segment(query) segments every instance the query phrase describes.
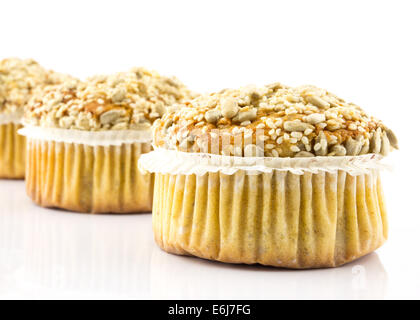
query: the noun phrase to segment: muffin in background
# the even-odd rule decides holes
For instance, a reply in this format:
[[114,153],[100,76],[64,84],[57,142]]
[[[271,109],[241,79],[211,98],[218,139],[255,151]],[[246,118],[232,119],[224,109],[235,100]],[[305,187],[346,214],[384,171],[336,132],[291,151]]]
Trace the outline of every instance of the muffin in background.
[[25,172],[25,138],[17,134],[17,130],[22,127],[21,122],[25,106],[35,91],[52,84],[60,83],[66,76],[47,70],[42,67],[35,61],[31,59],[24,60],[16,58],[9,58],[0,61],[0,178],[23,179]]
[[371,252],[383,244],[388,234],[387,218],[379,171],[382,166],[380,160],[392,150],[398,148],[395,134],[380,121],[368,115],[357,105],[349,103],[327,91],[313,86],[305,86],[294,88],[276,83],[259,88],[251,86],[235,90],[229,89],[209,95],[204,95],[183,104],[165,115],[154,124],[154,139],[155,151],[141,157],[139,163],[142,170],[155,173],[155,189],[153,211],[153,226],[156,242],[164,250],[171,253],[196,256],[212,260],[233,263],[259,264],[291,268],[314,268],[339,266]]
[[85,82],[71,81],[58,86],[48,88],[40,95],[31,100],[24,117],[25,128],[20,131],[28,139],[27,150],[26,185],[28,195],[39,205],[81,212],[102,213],[127,213],[151,211],[154,179],[152,174],[141,174],[137,168],[137,162],[139,155],[151,151],[151,124],[164,114],[167,106],[191,96],[187,88],[174,78],[168,78],[142,68],[136,68],[130,71],[107,76],[95,76]]

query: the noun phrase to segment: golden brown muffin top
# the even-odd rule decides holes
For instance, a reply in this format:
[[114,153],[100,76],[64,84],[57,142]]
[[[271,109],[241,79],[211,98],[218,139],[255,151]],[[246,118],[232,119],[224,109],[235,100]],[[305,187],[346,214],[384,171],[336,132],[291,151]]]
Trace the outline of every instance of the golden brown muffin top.
[[[326,90],[311,86],[290,87],[277,83],[261,87],[249,86],[235,90],[230,88],[208,95],[203,95],[175,107],[154,124],[154,144],[159,147],[190,152],[206,152],[240,156],[299,157],[357,155],[371,153],[387,154],[394,148],[398,148],[396,138],[392,131],[383,125],[381,121],[369,116],[357,105],[347,102]],[[215,141],[219,148],[214,149]]]
[[22,109],[35,91],[41,87],[61,82],[66,76],[45,69],[32,59],[28,59],[24,60],[16,58],[8,58],[0,61],[0,113],[4,113],[4,114],[22,111]]
[[157,73],[143,68],[135,68],[128,72],[122,72],[107,76],[102,75],[92,77],[85,81],[72,81],[56,86],[48,87],[40,94],[34,97],[29,104],[24,118],[25,124],[47,127],[82,130],[123,130],[127,129],[138,130],[150,128],[153,121],[162,116],[167,106],[191,97],[190,91],[175,78],[161,76]]

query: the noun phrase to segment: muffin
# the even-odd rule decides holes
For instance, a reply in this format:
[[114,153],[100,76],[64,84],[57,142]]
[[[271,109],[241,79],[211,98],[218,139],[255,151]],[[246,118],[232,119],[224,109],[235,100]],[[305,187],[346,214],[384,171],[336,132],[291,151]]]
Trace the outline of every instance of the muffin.
[[38,63],[31,59],[23,60],[15,58],[10,58],[0,61],[0,178],[4,178],[19,179],[24,178],[25,170],[25,138],[17,134],[17,130],[21,127],[21,121],[24,107],[36,89],[48,85],[55,83],[60,80],[59,76],[52,71],[48,71],[41,67]]
[[156,73],[139,68],[126,72],[108,76],[95,76],[85,82],[72,81],[48,88],[30,102],[24,116],[25,128],[19,131],[27,137],[26,187],[28,195],[39,205],[81,212],[100,213],[129,213],[150,211],[152,205],[153,175],[140,173],[137,168],[137,160],[140,155],[151,151],[151,123],[164,114],[166,106],[181,101],[190,95],[186,87],[174,78],[163,77]]
[[155,151],[140,158],[141,171],[156,172],[153,211],[153,226],[156,242],[164,250],[171,253],[193,256],[230,263],[260,264],[288,268],[310,268],[335,267],[356,259],[378,248],[387,238],[388,229],[386,212],[379,171],[384,166],[380,160],[398,145],[393,132],[378,120],[368,115],[357,105],[349,103],[327,91],[313,86],[289,87],[277,83],[261,87],[250,86],[237,90],[229,89],[213,94],[201,96],[177,106],[154,124],[154,137]]

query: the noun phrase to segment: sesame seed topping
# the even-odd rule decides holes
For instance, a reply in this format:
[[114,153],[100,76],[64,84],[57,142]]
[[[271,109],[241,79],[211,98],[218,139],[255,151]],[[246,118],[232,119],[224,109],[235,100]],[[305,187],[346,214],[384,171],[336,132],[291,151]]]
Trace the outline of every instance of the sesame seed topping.
[[[154,121],[159,118],[170,108],[176,107],[176,104],[192,97],[190,91],[176,79],[161,76],[155,72],[140,68],[134,68],[130,71],[118,73],[107,76],[94,76],[85,81],[70,80],[58,85],[47,87],[34,96],[28,104],[24,119],[25,123],[37,126],[52,127],[58,127],[66,129],[89,130],[118,130],[125,129],[136,130],[149,129]],[[198,122],[205,126],[204,116],[195,110],[188,110],[190,124]]]
[[[192,122],[188,130],[193,138],[189,151],[194,152],[194,144],[200,144],[201,137],[193,132],[197,130],[205,134],[212,130],[226,131],[235,134],[235,139],[229,139],[226,143],[233,144],[237,142],[236,135],[246,129],[251,131],[246,133],[247,143],[241,143],[240,147],[244,149],[250,143],[261,143],[261,147],[267,155],[283,157],[293,157],[298,153],[302,156],[310,154],[316,156],[342,156],[345,148],[347,154],[385,153],[393,148],[397,148],[397,141],[394,134],[377,119],[367,115],[360,107],[352,103],[348,103],[326,90],[311,86],[289,87],[277,83],[261,87],[251,86],[236,89],[226,89],[216,93],[201,95],[192,100],[179,104],[155,123],[155,145],[171,149],[178,149],[180,142],[172,138],[174,133],[183,128],[185,119]],[[170,120],[172,131],[168,130],[164,124]],[[203,121],[197,121],[197,114],[202,114]],[[219,138],[219,144],[223,143]]]

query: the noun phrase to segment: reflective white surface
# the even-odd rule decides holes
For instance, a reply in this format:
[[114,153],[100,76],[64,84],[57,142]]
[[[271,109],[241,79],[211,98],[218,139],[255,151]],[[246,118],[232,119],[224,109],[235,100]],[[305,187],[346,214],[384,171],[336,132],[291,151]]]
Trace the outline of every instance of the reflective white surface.
[[296,271],[257,266],[230,265],[193,258],[170,255],[160,250],[153,241],[150,214],[134,215],[86,215],[37,207],[26,197],[23,181],[0,181],[0,298],[82,298],[103,298],[200,299],[252,299],[337,298],[341,299],[370,298],[420,298],[420,277],[418,251],[413,252],[405,243],[418,243],[419,237],[414,228],[393,230],[394,235],[383,248],[353,263],[334,269]]

